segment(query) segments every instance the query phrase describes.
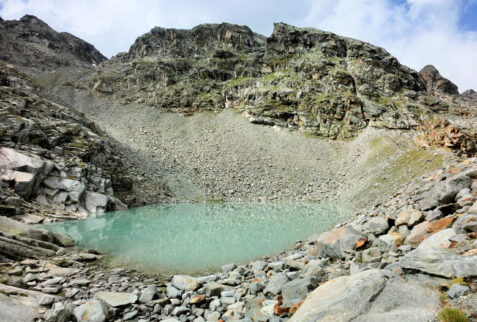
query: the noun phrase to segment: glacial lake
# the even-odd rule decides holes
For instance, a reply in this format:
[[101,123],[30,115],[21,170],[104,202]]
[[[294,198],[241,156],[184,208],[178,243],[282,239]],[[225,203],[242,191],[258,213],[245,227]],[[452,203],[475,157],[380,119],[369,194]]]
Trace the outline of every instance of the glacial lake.
[[219,268],[224,264],[248,262],[266,255],[274,255],[293,246],[295,242],[329,229],[350,214],[346,209],[329,204],[306,202],[276,202],[272,203],[184,203],[149,206],[108,213],[82,220],[45,225],[46,229],[71,236],[79,247],[94,249],[106,254],[113,265],[123,265],[150,272],[166,274],[183,273],[191,274],[205,272]]

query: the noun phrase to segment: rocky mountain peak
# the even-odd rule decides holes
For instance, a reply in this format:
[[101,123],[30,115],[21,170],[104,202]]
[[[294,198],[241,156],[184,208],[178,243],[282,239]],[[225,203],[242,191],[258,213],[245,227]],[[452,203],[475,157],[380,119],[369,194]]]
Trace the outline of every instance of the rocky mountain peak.
[[446,78],[442,77],[438,70],[432,65],[427,65],[422,69],[421,69],[420,73],[424,80],[425,80],[428,91],[433,91],[440,92],[446,94],[457,95],[459,94],[458,89],[456,85]]
[[32,15],[25,15],[19,20],[0,20],[0,60],[15,65],[24,71],[33,74],[44,72],[52,71],[60,67],[71,66],[81,66],[86,67],[103,62],[107,59],[92,45],[68,33],[59,33],[54,30],[47,24],[40,19]]
[[219,51],[218,56],[231,55],[223,52],[229,48],[240,51],[248,51],[264,45],[266,37],[254,33],[246,26],[242,26],[226,23],[219,24],[201,24],[189,30],[169,28],[155,27],[149,32],[138,38],[129,50],[129,57],[132,59],[157,55],[162,56],[167,55],[177,57],[192,57],[195,55],[203,55],[209,52]]

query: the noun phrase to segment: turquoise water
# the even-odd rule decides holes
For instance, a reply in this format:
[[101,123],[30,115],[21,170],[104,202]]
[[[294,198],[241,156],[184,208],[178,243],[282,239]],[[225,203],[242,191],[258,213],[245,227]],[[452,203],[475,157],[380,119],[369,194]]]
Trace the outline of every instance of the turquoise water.
[[95,249],[109,255],[115,265],[129,264],[144,270],[161,273],[195,273],[215,269],[226,263],[241,263],[253,260],[265,255],[273,255],[294,245],[295,241],[303,239],[331,228],[348,214],[346,210],[330,205],[316,203],[300,202],[290,203],[279,202],[275,203],[189,203],[148,206],[110,213],[84,220],[64,222],[48,225],[47,229],[70,235],[80,247]]

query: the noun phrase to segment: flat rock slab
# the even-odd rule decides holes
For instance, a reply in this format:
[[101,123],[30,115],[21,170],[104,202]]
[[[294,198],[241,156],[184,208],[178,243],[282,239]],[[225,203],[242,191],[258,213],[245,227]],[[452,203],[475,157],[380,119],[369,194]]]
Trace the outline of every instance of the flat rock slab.
[[348,276],[340,277],[323,284],[310,294],[290,320],[298,322],[313,321],[342,321],[377,322],[394,320],[395,321],[426,321],[434,319],[440,307],[440,299],[439,284],[428,277],[421,278],[409,275],[408,280],[397,278],[388,279],[389,271],[374,269]]
[[408,280],[406,281],[400,279],[390,280],[372,303],[367,313],[360,316],[353,320],[357,322],[371,322],[394,321],[431,321],[436,317],[441,305],[440,294],[438,288],[438,284],[431,281],[424,282],[408,275]]
[[386,286],[386,278],[382,270],[374,269],[366,271],[350,276],[339,277],[325,283],[309,294],[305,301],[296,312],[290,320],[295,322],[316,321],[349,321],[359,316],[367,311],[370,301]]
[[464,277],[477,276],[477,256],[464,256],[456,254],[456,252],[449,248],[450,244],[449,238],[455,235],[455,231],[451,228],[440,231],[424,240],[415,250],[408,253],[402,258],[400,264],[402,268],[417,270],[430,274],[438,276],[442,276],[447,278],[458,277]]
[[0,293],[0,321],[7,321],[30,322],[39,319],[40,317],[38,310],[38,304],[35,300],[30,297],[16,296],[8,296],[4,294]]
[[101,300],[107,304],[112,307],[116,307],[133,304],[137,301],[137,296],[131,293],[113,292],[100,292],[95,294],[95,298]]
[[177,275],[173,277],[172,281],[172,285],[176,288],[180,290],[192,291],[196,289],[199,285],[198,280],[195,278],[190,276],[182,275]]

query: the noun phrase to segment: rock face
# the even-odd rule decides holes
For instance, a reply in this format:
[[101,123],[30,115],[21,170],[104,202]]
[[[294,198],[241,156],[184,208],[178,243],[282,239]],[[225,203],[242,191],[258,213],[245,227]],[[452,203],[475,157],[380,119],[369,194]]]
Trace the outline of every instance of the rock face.
[[428,91],[433,91],[440,92],[446,94],[458,95],[459,94],[457,86],[449,80],[441,76],[438,70],[434,66],[430,65],[426,65],[423,69],[421,69],[420,73],[424,80],[425,80]]
[[369,124],[390,128],[411,128],[427,109],[417,101],[420,94],[426,95],[424,83],[418,73],[402,65],[385,50],[363,42],[310,28],[298,28],[282,23],[277,23],[269,39],[254,33],[248,27],[228,24],[215,25],[211,24],[200,25],[190,30],[165,29],[157,27],[137,39],[128,52],[120,54],[99,66],[97,73],[90,78],[88,87],[100,96],[111,95],[122,103],[135,102],[175,110],[220,110],[233,107],[246,116],[250,122],[298,129],[311,134],[328,137],[350,137]]
[[125,204],[113,195],[115,189],[126,192],[130,191],[129,179],[120,155],[120,148],[102,133],[97,130],[94,124],[67,106],[61,105],[42,95],[40,89],[23,74],[5,66],[0,66],[0,79],[2,79],[0,106],[0,178],[3,185],[13,188],[11,193],[9,189],[1,189],[0,200],[18,200],[11,206],[16,206],[16,212],[33,212],[24,207],[31,207],[31,203],[36,202],[36,208],[47,207],[50,212],[76,212],[87,214],[126,208]]
[[32,71],[36,70],[45,71],[54,71],[57,67],[72,66],[91,66],[91,64],[98,64],[106,60],[104,56],[90,44],[68,33],[63,32],[61,33],[56,32],[45,23],[36,17],[31,15],[25,15],[18,21],[0,20],[0,60],[22,67],[25,71]]

